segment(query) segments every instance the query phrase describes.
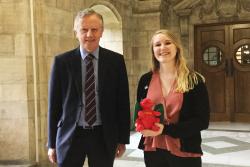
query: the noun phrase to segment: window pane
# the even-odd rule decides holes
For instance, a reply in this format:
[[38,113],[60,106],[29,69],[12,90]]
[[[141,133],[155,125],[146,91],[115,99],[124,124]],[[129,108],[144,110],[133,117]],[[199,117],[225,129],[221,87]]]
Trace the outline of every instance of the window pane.
[[250,46],[249,44],[245,44],[245,45],[240,46],[235,54],[235,57],[238,63],[244,65],[250,65]]
[[213,47],[210,47],[206,49],[205,50],[203,54],[203,59],[204,63],[210,66],[216,66],[220,64],[222,59],[222,54],[221,50],[217,47],[211,46]]

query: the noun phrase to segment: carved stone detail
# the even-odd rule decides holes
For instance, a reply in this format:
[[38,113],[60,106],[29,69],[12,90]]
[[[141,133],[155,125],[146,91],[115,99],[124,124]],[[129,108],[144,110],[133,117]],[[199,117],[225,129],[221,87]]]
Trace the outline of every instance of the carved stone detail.
[[134,3],[133,9],[133,13],[138,14],[148,13],[152,13],[159,12],[160,10],[161,0],[136,0]]
[[202,0],[183,0],[181,1],[174,6],[174,10],[189,9],[193,9],[194,8],[201,3]]
[[171,16],[170,15],[170,11],[171,13],[170,8],[171,2],[169,0],[165,0],[161,2],[160,10],[161,12],[161,16],[162,24],[164,27],[168,25],[167,24]]
[[240,3],[240,7],[245,10],[245,11],[250,12],[250,0],[241,0]]
[[215,0],[202,0],[200,3],[201,6],[199,14],[200,19],[201,19],[205,16],[203,15],[208,15],[213,13],[215,5]]
[[181,36],[187,36],[189,33],[189,17],[180,17],[180,30]]
[[237,0],[216,0],[216,13],[218,17],[219,15],[219,18],[229,18],[238,17],[239,9],[239,1]]
[[189,32],[189,16],[191,15],[192,11],[192,9],[196,7],[196,6],[200,4],[200,0],[185,0],[181,1],[174,6],[174,10],[177,16],[179,16],[179,20],[181,36],[188,36]]

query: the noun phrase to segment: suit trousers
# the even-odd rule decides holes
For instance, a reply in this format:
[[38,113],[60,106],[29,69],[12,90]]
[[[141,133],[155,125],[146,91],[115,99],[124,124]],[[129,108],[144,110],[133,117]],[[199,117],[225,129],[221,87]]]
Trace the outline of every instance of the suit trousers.
[[73,138],[72,143],[64,161],[62,164],[58,164],[59,167],[82,167],[84,164],[86,156],[88,159],[88,166],[91,167],[113,167],[113,166],[115,155],[115,153],[112,157],[107,150],[107,148],[105,144],[103,133],[102,126],[97,126],[92,129],[84,129],[81,127],[77,127]]
[[158,149],[155,151],[144,151],[144,160],[146,167],[201,167],[201,157],[179,157],[172,154],[168,151],[163,149]]

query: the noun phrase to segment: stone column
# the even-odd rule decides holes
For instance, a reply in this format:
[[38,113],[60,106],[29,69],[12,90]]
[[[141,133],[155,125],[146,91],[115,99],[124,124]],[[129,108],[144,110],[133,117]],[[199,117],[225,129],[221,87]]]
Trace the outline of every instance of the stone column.
[[148,0],[140,1],[136,0],[134,5],[133,7],[134,29],[133,36],[132,57],[133,61],[132,72],[132,87],[134,100],[132,104],[130,105],[134,106],[134,102],[136,101],[136,93],[139,77],[144,73],[148,72],[151,68],[151,55],[152,55],[150,47],[151,38],[153,33],[157,30],[161,28],[161,21],[160,14],[161,16],[160,10],[161,0]]
[[30,19],[30,9],[29,2],[24,0],[17,1],[8,1],[0,2],[0,47],[0,71],[1,75],[0,80],[0,150],[0,163],[3,161],[12,161],[18,163],[21,161],[35,161],[35,154],[32,152],[34,144],[34,123],[33,110],[30,110],[30,100],[29,94],[30,82],[32,82],[32,77],[28,75],[28,71],[33,71],[27,65],[29,62],[31,55],[31,42]]

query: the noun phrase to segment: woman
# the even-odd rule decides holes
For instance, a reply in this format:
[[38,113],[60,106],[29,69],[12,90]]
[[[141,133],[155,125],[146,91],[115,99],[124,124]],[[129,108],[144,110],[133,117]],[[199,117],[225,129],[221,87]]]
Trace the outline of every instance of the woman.
[[149,98],[156,104],[162,103],[164,107],[164,122],[155,124],[160,127],[158,131],[146,130],[141,131],[142,137],[139,144],[139,148],[144,150],[144,160],[147,167],[182,167],[186,166],[195,167],[201,167],[201,158],[202,154],[201,145],[201,130],[207,129],[209,124],[209,105],[207,89],[206,89],[204,77],[200,74],[189,69],[188,68],[183,53],[183,49],[179,39],[172,33],[167,30],[158,30],[153,36],[151,41],[152,55],[152,61],[153,67],[151,71],[141,76],[138,86],[137,93],[137,101],[139,102],[145,98]]

